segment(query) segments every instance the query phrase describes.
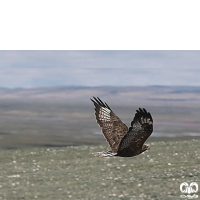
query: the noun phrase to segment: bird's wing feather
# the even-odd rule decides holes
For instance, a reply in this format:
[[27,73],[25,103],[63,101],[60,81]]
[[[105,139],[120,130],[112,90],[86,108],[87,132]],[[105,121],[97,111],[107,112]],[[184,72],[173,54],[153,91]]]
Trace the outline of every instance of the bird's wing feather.
[[131,123],[131,127],[130,127],[128,132],[127,135],[125,135],[121,142],[119,147],[119,151],[120,151],[126,148],[130,148],[134,150],[135,151],[138,149],[142,148],[142,146],[147,139],[151,134],[153,130],[153,120],[151,114],[144,109],[139,108],[137,111],[133,120]]
[[127,134],[128,128],[120,119],[111,109],[107,104],[102,102],[101,99],[93,97],[95,99],[91,99],[95,106],[95,113],[97,122],[100,126],[102,129],[103,134],[109,144],[111,148],[112,152],[117,152],[119,145],[123,137]]

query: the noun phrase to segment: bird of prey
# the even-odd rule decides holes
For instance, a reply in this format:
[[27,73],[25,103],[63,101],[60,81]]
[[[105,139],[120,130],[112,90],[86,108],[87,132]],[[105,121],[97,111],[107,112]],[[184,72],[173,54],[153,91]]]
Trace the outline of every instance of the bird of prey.
[[153,120],[151,114],[144,109],[139,108],[136,112],[130,127],[128,128],[112,110],[107,104],[108,103],[103,103],[101,99],[97,97],[98,98],[92,97],[94,98],[90,100],[94,103],[95,109],[95,113],[97,122],[102,129],[103,134],[110,146],[111,150],[106,152],[98,152],[94,153],[95,156],[102,157],[109,157],[113,156],[128,157],[136,156],[149,149],[150,148],[146,145],[143,144],[152,133],[153,129]]

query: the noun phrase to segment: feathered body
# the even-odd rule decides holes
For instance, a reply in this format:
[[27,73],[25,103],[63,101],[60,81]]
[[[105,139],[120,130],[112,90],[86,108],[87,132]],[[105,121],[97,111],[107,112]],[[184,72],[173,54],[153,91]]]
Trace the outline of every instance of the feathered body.
[[112,110],[107,104],[102,102],[99,97],[90,100],[94,103],[95,109],[95,114],[97,122],[102,129],[103,134],[110,146],[111,150],[107,152],[99,152],[95,153],[96,156],[103,157],[117,156],[126,157],[130,157],[138,155],[150,148],[143,144],[151,134],[153,130],[153,120],[151,114],[144,109],[139,108],[136,113],[131,123],[131,127],[128,128]]

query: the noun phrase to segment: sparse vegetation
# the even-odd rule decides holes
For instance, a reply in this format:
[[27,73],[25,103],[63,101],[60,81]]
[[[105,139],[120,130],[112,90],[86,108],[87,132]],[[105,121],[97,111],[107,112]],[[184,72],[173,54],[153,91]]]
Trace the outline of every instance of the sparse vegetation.
[[187,141],[170,141],[150,142],[151,150],[145,153],[135,157],[129,158],[114,157],[110,158],[101,158],[93,157],[92,152],[107,150],[108,146],[85,146],[58,148],[42,148],[10,150],[0,150],[1,165],[0,166],[0,199],[5,200],[18,199],[38,199],[42,200],[47,199],[106,199],[161,199],[165,200],[172,199],[176,200],[180,198],[181,193],[179,188],[181,182],[190,182],[195,181],[200,184],[200,173],[199,169],[200,163],[200,140],[189,140]]

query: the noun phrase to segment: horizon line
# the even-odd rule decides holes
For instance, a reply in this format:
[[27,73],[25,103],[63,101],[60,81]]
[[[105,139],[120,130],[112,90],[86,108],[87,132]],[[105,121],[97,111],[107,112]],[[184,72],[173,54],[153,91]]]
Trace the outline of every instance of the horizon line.
[[112,85],[103,85],[95,86],[79,85],[57,85],[53,86],[47,86],[31,87],[1,87],[0,85],[0,89],[17,90],[23,89],[25,90],[38,89],[45,88],[43,89],[54,88],[94,88],[105,87],[103,88],[108,87],[114,87],[112,88],[117,87],[121,88],[130,87],[142,87],[140,88],[149,87],[164,87],[162,88],[167,87],[200,87],[200,86],[196,85],[134,85],[136,86],[130,85],[125,85],[121,86],[117,85],[116,86]]

